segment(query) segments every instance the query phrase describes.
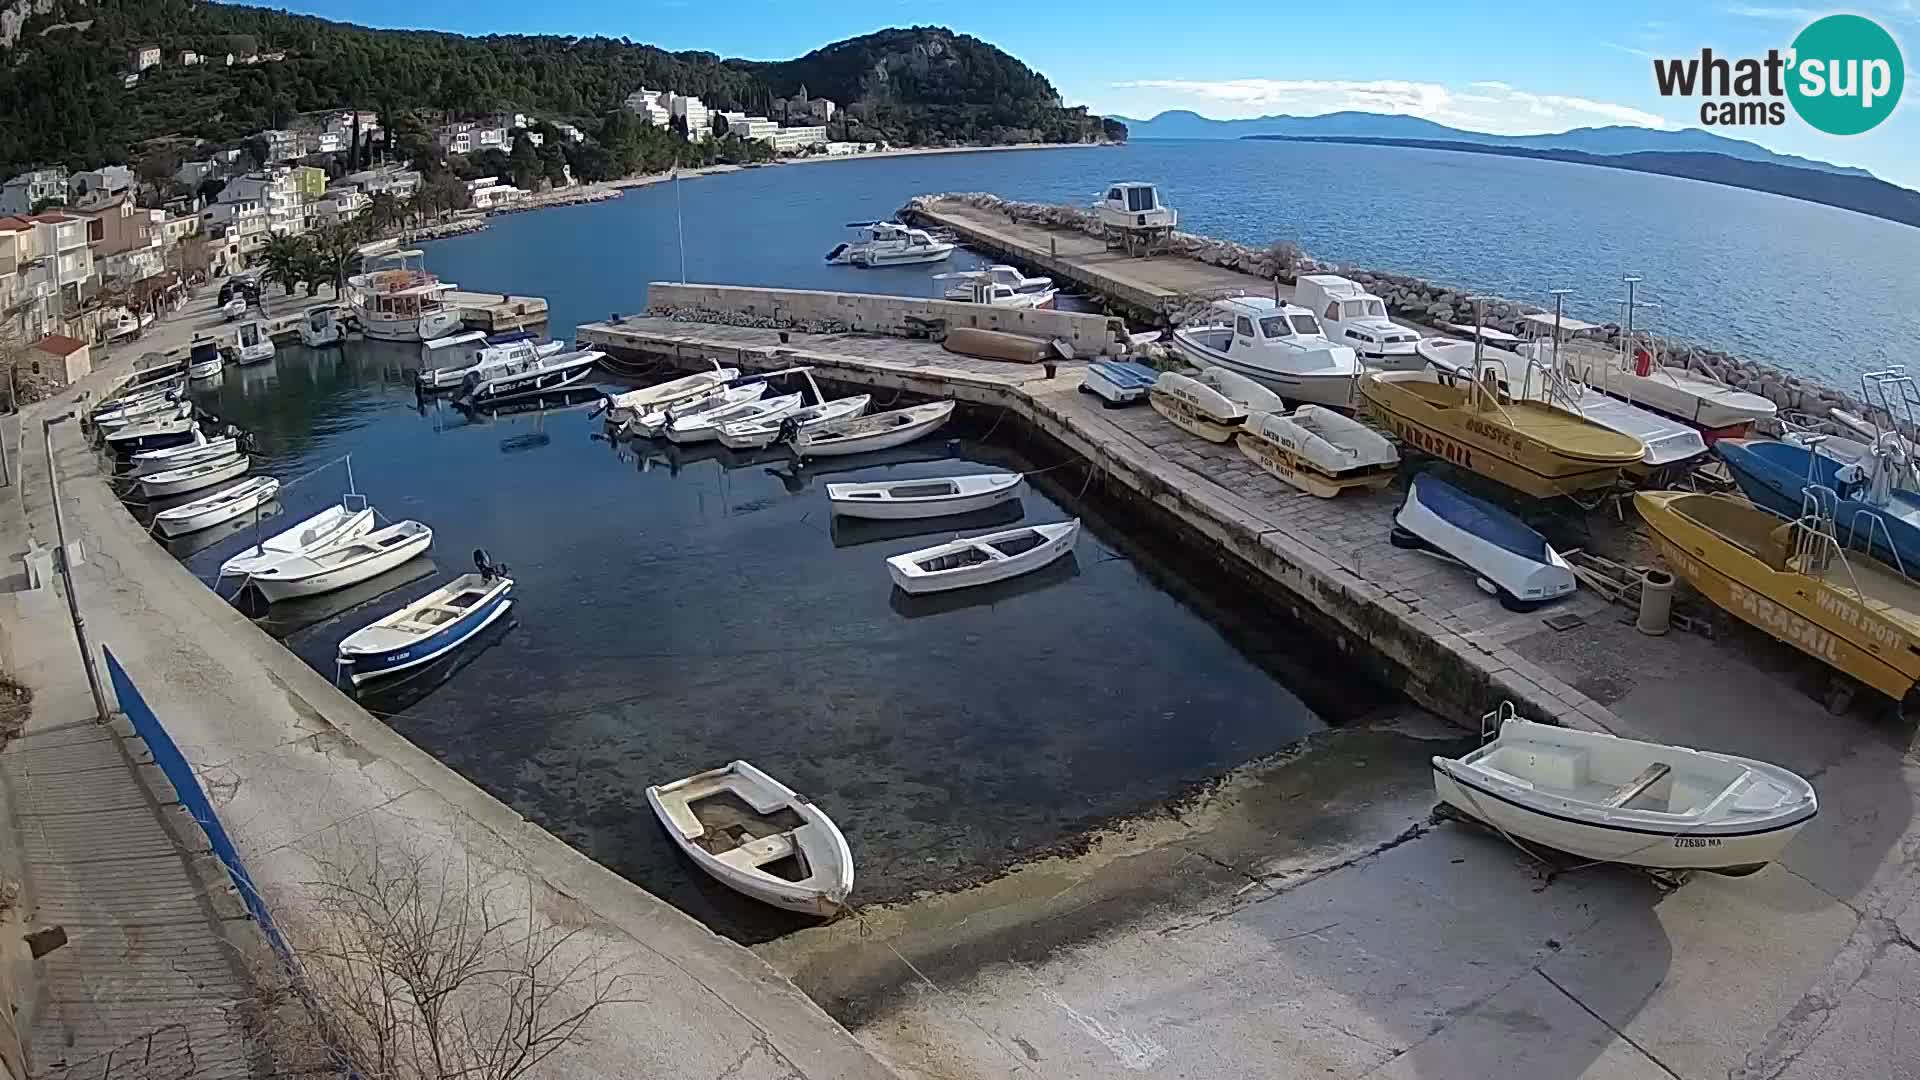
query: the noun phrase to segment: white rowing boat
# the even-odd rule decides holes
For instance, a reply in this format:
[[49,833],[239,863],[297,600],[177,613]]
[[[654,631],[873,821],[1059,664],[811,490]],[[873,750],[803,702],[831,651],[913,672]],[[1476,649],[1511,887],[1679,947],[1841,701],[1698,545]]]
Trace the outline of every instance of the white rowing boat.
[[954,402],[949,400],[878,413],[847,420],[827,423],[795,433],[791,446],[802,457],[840,456],[896,447],[928,434],[945,424],[953,412]]
[[154,516],[154,528],[163,537],[176,537],[218,525],[246,515],[272,499],[279,491],[280,481],[270,477],[255,477],[206,497],[162,511]]
[[783,417],[770,419],[729,421],[721,426],[717,436],[722,444],[733,449],[755,449],[770,446],[786,433],[794,434],[840,420],[854,418],[863,414],[870,403],[871,395],[861,394],[797,409]]
[[669,784],[647,787],[646,798],[672,839],[697,866],[723,884],[747,896],[789,910],[829,917],[841,911],[853,886],[854,864],[844,835],[823,810],[747,762],[736,760],[723,768],[706,771]]
[[1442,802],[1509,835],[1584,858],[1673,871],[1702,870],[1737,876],[1756,872],[1772,860],[1819,809],[1812,785],[1787,769],[1757,760],[1530,722],[1514,717],[1506,705],[1496,739],[1462,758],[1432,758],[1435,791]]
[[203,489],[244,474],[250,469],[250,460],[243,454],[235,453],[228,456],[172,468],[141,477],[138,482],[143,494],[149,499],[173,496]]
[[757,400],[765,394],[769,385],[762,380],[735,386],[720,386],[662,408],[655,409],[626,421],[620,433],[631,436],[657,437],[674,421],[729,408],[741,403]]
[[1045,567],[1072,549],[1081,523],[1076,519],[1069,522],[1018,528],[973,538],[961,538],[944,544],[888,558],[887,562],[891,578],[902,591],[916,595],[987,584],[1014,577]]
[[322,551],[293,557],[254,573],[249,580],[270,601],[321,594],[363,581],[398,566],[429,549],[433,536],[431,528],[417,521],[403,521]]
[[721,367],[716,361],[713,370],[685,376],[659,384],[625,392],[607,399],[606,420],[609,425],[617,427],[646,414],[706,394],[731,382],[741,375],[737,368]]
[[220,569],[220,577],[246,577],[296,557],[310,555],[371,532],[375,524],[375,514],[371,507],[351,511],[344,504],[334,504],[303,521],[225,560]]
[[744,423],[779,420],[800,407],[802,395],[798,392],[744,402],[690,416],[677,418],[668,424],[664,433],[672,443],[687,444],[716,440],[722,425],[735,422]]
[[936,517],[976,512],[1018,498],[1025,492],[1024,474],[1019,473],[982,474],[882,482],[829,484],[826,489],[832,513],[838,516],[882,520],[899,520]]

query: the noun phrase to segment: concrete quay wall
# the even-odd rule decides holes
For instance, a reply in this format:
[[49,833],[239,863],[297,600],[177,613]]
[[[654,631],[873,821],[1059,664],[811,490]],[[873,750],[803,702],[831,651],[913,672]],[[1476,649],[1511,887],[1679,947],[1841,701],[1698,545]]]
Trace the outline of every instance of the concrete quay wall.
[[1067,342],[1078,356],[1115,355],[1125,350],[1125,329],[1120,320],[1099,314],[1045,309],[1014,309],[954,301],[864,293],[657,282],[649,284],[648,310],[660,313],[689,312],[711,316],[701,321],[765,320],[770,327],[830,328],[900,337],[925,338],[933,326],[976,328]]

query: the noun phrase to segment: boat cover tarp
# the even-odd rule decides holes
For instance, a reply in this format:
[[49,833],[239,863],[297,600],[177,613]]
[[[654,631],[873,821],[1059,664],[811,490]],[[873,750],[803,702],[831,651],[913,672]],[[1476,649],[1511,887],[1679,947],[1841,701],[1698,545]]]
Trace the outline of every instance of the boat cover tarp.
[[1430,475],[1422,474],[1413,482],[1413,493],[1420,503],[1436,515],[1456,527],[1490,542],[1517,556],[1541,563],[1548,562],[1548,546],[1544,537],[1511,513]]

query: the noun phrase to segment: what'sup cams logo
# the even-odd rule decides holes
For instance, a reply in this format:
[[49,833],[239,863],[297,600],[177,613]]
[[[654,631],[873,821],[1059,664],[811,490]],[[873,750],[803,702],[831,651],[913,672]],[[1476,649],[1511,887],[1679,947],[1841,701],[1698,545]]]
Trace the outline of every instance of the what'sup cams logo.
[[1896,40],[1877,22],[1857,15],[1838,14],[1823,17],[1803,28],[1787,50],[1769,49],[1764,57],[1731,59],[1703,47],[1698,57],[1652,60],[1657,87],[1661,96],[1700,98],[1700,124],[1715,127],[1786,124],[1788,104],[1804,122],[1829,135],[1855,135],[1871,130],[1892,114],[1904,87],[1904,62]]

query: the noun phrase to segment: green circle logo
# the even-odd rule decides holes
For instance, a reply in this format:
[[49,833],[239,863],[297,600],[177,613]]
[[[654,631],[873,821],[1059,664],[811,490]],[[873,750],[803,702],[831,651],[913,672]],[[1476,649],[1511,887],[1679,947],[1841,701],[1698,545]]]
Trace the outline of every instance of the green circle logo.
[[1892,36],[1876,22],[1858,15],[1840,14],[1821,18],[1804,28],[1793,41],[1793,69],[1788,81],[1788,96],[1799,117],[1815,128],[1833,135],[1857,135],[1875,127],[1892,114],[1904,86],[1904,63],[1898,46]]

